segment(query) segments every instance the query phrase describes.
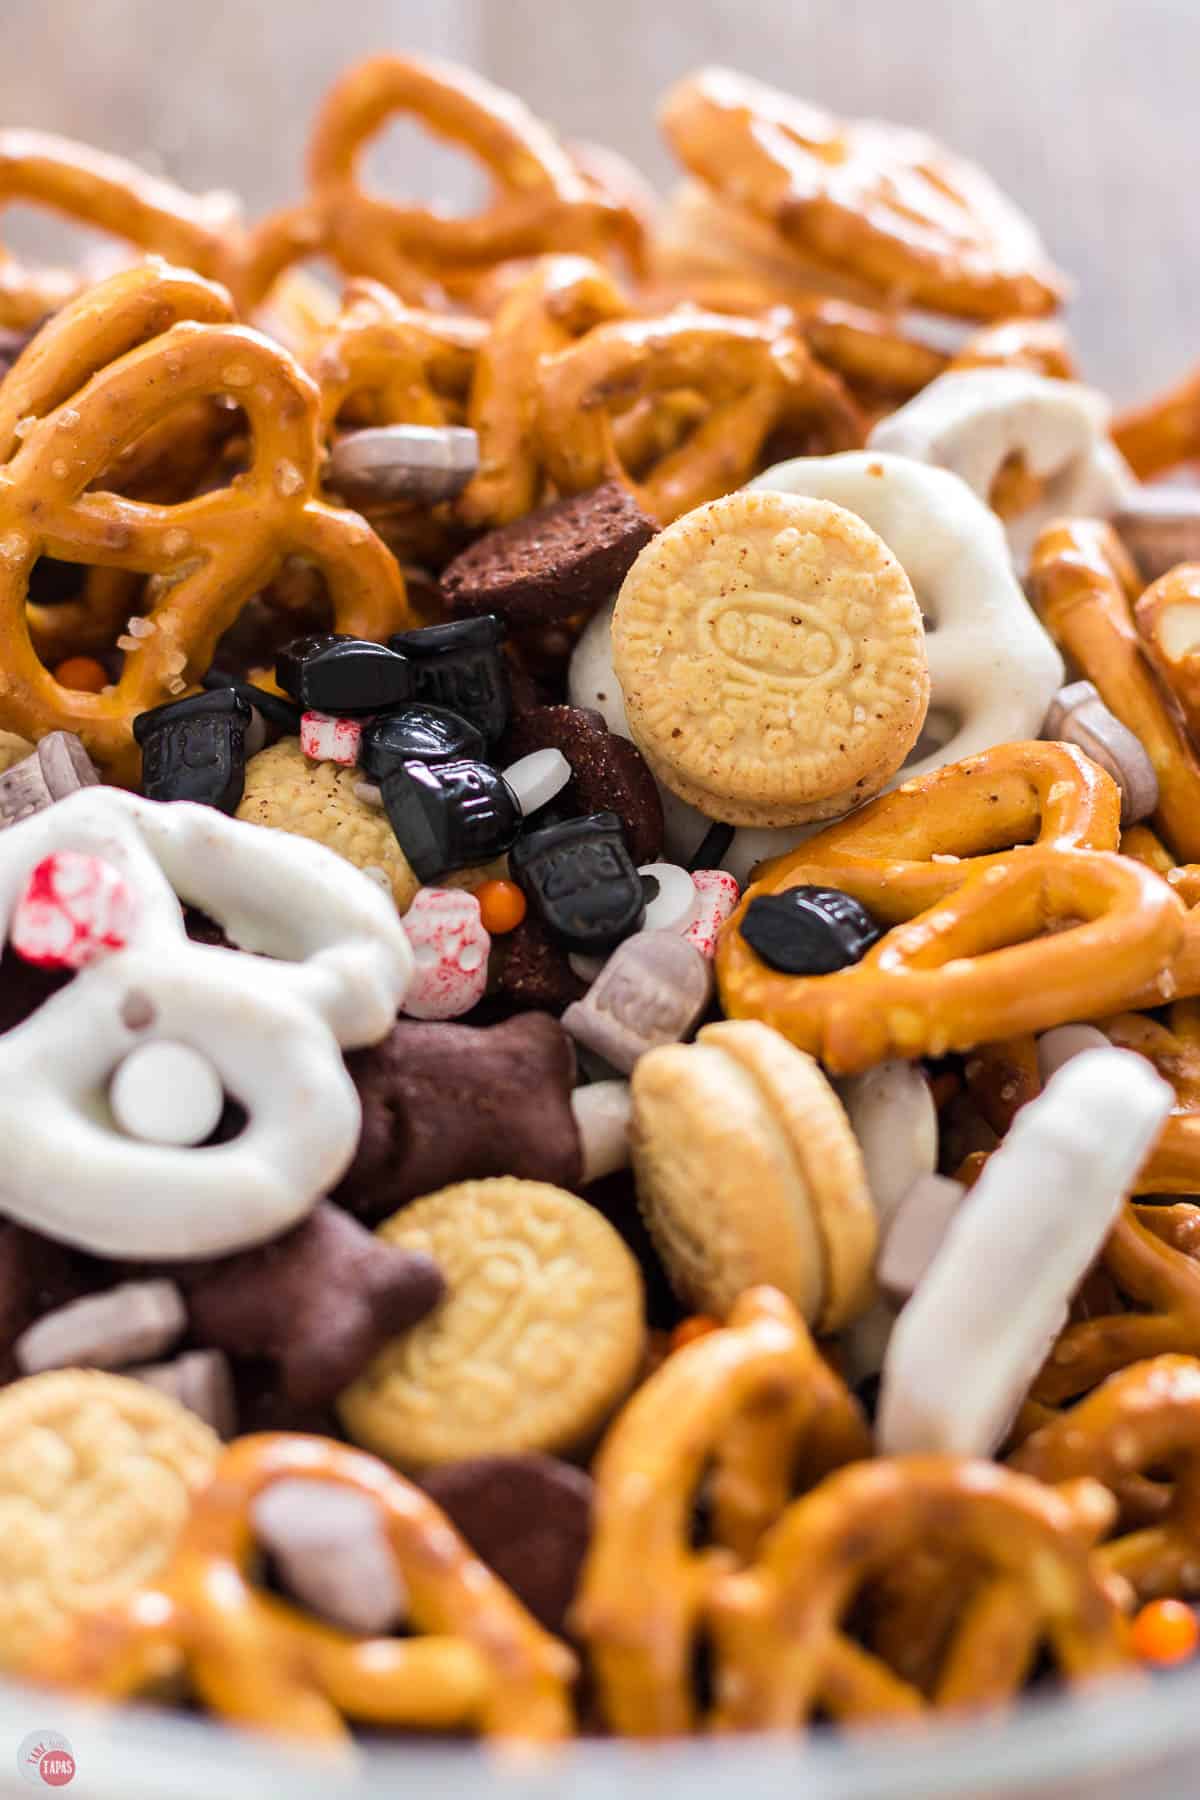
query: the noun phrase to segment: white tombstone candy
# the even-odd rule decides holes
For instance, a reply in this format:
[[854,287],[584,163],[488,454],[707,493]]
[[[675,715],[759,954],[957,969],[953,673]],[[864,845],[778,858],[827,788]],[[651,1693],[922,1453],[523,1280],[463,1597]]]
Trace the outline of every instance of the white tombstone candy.
[[1126,827],[1150,816],[1157,809],[1159,793],[1156,771],[1141,741],[1108,709],[1094,685],[1084,679],[1061,688],[1051,702],[1040,735],[1046,740],[1070,742],[1105,770],[1117,784],[1121,793],[1121,825]]
[[183,1298],[175,1283],[164,1279],[120,1284],[101,1293],[85,1296],[45,1314],[18,1337],[13,1350],[18,1366],[27,1376],[51,1369],[75,1366],[117,1370],[169,1351],[186,1330],[187,1318]]
[[709,961],[675,932],[654,931],[635,934],[617,947],[582,1000],[573,1003],[563,1014],[562,1025],[576,1039],[621,1073],[629,1074],[641,1055],[656,1047],[685,1039],[698,1023],[712,995],[713,977]]
[[350,1632],[379,1636],[393,1630],[404,1618],[408,1600],[387,1539],[381,1510],[371,1496],[330,1482],[291,1477],[268,1484],[251,1503],[251,1521],[259,1543],[272,1557],[281,1580],[291,1596],[326,1620]]
[[1173,1091],[1141,1056],[1109,1047],[1077,1055],[1054,1076],[1040,1097],[1022,1107],[1001,1146],[991,1155],[966,1204],[959,1207],[922,1281],[897,1321],[885,1355],[877,1423],[878,1446],[885,1456],[925,1452],[984,1457],[993,1455],[1067,1318],[1070,1299],[1105,1241],[1120,1206],[1173,1104]]
[[1016,456],[1043,488],[1037,501],[1006,521],[1008,540],[1019,565],[1023,568],[1042,529],[1057,518],[1076,516],[1108,518],[1136,491],[1136,478],[1110,440],[1111,407],[1097,390],[1025,369],[985,367],[944,373],[873,428],[866,447],[937,465],[961,477],[980,499],[988,503],[998,474]]
[[[337,854],[306,839],[236,821],[207,806],[157,803],[99,786],[79,793],[0,834],[0,934],[5,934],[33,869],[65,850],[101,859],[118,871],[138,902],[127,945],[99,958],[0,1041],[0,1135],[5,1145],[0,1212],[50,1236],[101,1255],[154,1260],[220,1256],[278,1235],[300,1221],[337,1182],[354,1155],[361,1124],[361,1106],[340,1051],[376,1043],[390,1031],[412,974],[412,951],[390,898]],[[109,1083],[131,1050],[155,1043],[183,1043],[209,1062],[248,1116],[233,1140],[201,1149],[144,1142],[121,1131],[107,1104]],[[188,940],[180,902],[195,906],[219,923],[231,941],[256,956]]]
[[326,481],[331,488],[356,505],[380,505],[405,500],[427,506],[456,497],[470,481],[479,467],[479,444],[476,432],[468,427],[404,424],[367,428],[342,434],[332,443]]

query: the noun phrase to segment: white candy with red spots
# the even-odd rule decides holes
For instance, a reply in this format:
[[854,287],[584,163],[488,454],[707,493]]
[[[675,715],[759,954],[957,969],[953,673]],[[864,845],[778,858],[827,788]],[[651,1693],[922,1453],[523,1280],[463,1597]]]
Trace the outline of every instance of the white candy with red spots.
[[693,878],[698,894],[698,909],[695,917],[681,935],[707,958],[714,957],[719,930],[737,908],[742,892],[735,877],[723,869],[701,869],[693,872]]
[[426,887],[419,890],[404,918],[404,927],[414,955],[415,972],[403,1004],[405,1015],[422,1020],[446,1020],[462,1016],[481,1000],[486,990],[491,939],[483,924],[479,902],[474,895],[464,891]]
[[25,960],[42,968],[80,970],[104,954],[125,948],[137,911],[135,896],[117,868],[98,855],[62,849],[36,865],[14,909],[10,933],[13,949]]
[[300,729],[301,748],[305,756],[316,761],[327,761],[343,767],[354,767],[358,765],[363,728],[367,720],[332,716],[316,711],[309,711],[302,715]]

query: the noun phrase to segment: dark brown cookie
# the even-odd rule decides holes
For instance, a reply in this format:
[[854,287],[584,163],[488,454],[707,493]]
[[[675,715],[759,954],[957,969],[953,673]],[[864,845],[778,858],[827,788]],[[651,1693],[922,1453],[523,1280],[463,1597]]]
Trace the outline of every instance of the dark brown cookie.
[[510,620],[559,620],[593,612],[612,597],[637,555],[658,529],[620,482],[612,481],[587,492],[558,501],[484,535],[447,565],[441,576],[441,594],[452,616],[493,613]]
[[529,913],[514,931],[493,939],[490,972],[497,994],[514,1007],[560,1014],[587,992],[587,985],[573,971],[562,948],[553,942],[544,926],[534,914]]
[[574,1188],[579,1183],[582,1165],[579,1135],[569,1101],[576,1067],[572,1044],[556,1019],[535,1011],[489,1027],[401,1020],[381,1044],[346,1057],[363,1104],[363,1127],[356,1159],[334,1195],[336,1202],[372,1225],[413,1199],[463,1180],[506,1175]]
[[580,1469],[551,1457],[527,1454],[484,1457],[443,1465],[424,1476],[422,1485],[479,1557],[501,1578],[546,1629],[559,1636],[568,1635],[568,1618],[590,1539],[593,1490],[591,1479]]
[[232,1356],[262,1359],[278,1367],[282,1395],[290,1407],[322,1408],[355,1379],[384,1344],[425,1316],[440,1301],[445,1287],[432,1258],[385,1243],[336,1206],[322,1202],[302,1224],[273,1243],[208,1263],[197,1277],[178,1270],[181,1285],[186,1284],[190,1330],[195,1344],[223,1349]]
[[502,750],[506,764],[539,749],[557,748],[572,766],[572,781],[555,802],[565,813],[615,812],[621,820],[629,853],[636,866],[657,860],[662,852],[664,827],[663,811],[657,785],[642,755],[633,743],[609,730],[600,712],[566,705],[532,707],[512,720]]
[[105,1280],[105,1265],[8,1220],[0,1223],[0,1382],[11,1381],[19,1372],[13,1353],[13,1344],[29,1325],[44,1315],[80,1297]]

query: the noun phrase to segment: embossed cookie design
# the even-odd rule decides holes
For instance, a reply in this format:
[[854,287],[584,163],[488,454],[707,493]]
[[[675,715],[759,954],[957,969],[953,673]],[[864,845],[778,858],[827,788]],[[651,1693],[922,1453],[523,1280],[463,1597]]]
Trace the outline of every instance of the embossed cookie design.
[[384,1349],[339,1399],[339,1410],[351,1438],[407,1471],[485,1454],[530,1452],[565,1453],[588,1444],[632,1386],[641,1364],[645,1338],[643,1290],[636,1261],[607,1220],[586,1202],[550,1184],[505,1177],[453,1185],[407,1206],[378,1228],[388,1242],[434,1255],[446,1279],[447,1298],[432,1314]]
[[8,1386],[0,1396],[0,1598],[6,1628],[0,1638],[0,1667],[19,1670],[39,1641],[73,1617],[116,1605],[151,1580],[165,1563],[188,1513],[191,1495],[208,1480],[222,1446],[211,1428],[170,1398],[137,1381],[95,1370],[65,1369],[34,1376]]
[[633,737],[662,782],[710,817],[739,825],[777,827],[837,816],[878,792],[898,769],[917,738],[928,706],[929,686],[921,612],[906,573],[879,536],[854,514],[832,503],[746,490],[701,506],[666,528],[641,552],[622,586],[613,619],[613,655]]

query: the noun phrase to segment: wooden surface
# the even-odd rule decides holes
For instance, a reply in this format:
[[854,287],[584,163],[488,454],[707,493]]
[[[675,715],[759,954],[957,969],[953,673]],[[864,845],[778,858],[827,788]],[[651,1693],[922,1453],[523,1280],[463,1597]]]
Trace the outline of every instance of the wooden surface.
[[[295,193],[307,120],[334,73],[371,49],[408,48],[460,57],[518,91],[567,133],[609,140],[634,156],[663,188],[673,173],[654,126],[655,97],[678,75],[704,61],[724,61],[838,109],[918,123],[980,161],[1035,215],[1058,261],[1077,279],[1076,328],[1088,372],[1123,397],[1148,389],[1200,357],[1200,231],[1196,227],[1200,132],[1195,96],[1200,65],[1200,0],[741,0],[557,0],[359,0],[340,5],[298,0],[3,0],[4,53],[0,60],[0,120],[68,132],[156,164],[190,187],[236,187],[259,210]],[[461,197],[472,190],[462,170],[410,131],[394,133],[373,166],[397,190]]]

